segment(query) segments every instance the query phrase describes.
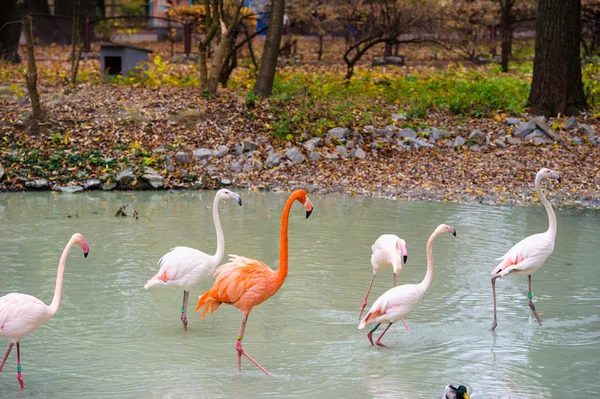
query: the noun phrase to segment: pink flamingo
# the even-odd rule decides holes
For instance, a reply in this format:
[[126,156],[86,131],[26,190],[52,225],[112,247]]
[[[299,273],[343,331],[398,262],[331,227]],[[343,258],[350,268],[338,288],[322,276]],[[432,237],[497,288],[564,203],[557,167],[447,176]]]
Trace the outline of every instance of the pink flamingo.
[[183,301],[181,309],[181,320],[186,332],[188,323],[187,316],[188,297],[190,289],[205,279],[210,278],[221,261],[224,254],[224,237],[218,213],[218,204],[221,199],[230,199],[236,201],[241,207],[242,201],[239,195],[227,189],[221,189],[216,193],[213,204],[213,220],[217,236],[217,249],[215,255],[211,256],[201,251],[189,247],[179,246],[172,249],[159,260],[160,269],[156,275],[150,279],[144,287],[147,289],[153,286],[158,285],[164,286],[171,285],[182,287],[184,290]]
[[560,184],[560,175],[556,171],[545,168],[541,168],[538,172],[535,179],[535,189],[538,196],[546,209],[549,220],[549,227],[546,232],[532,235],[515,244],[506,254],[496,260],[501,260],[501,262],[492,272],[491,285],[492,283],[494,314],[494,320],[490,327],[492,331],[497,327],[496,302],[495,284],[496,280],[509,274],[522,275],[528,276],[529,285],[528,298],[528,304],[541,327],[541,321],[537,313],[532,299],[531,284],[531,274],[543,265],[546,260],[553,252],[557,227],[556,217],[551,205],[541,190],[541,181],[544,179],[556,179]]
[[60,302],[62,291],[63,275],[67,257],[71,248],[74,244],[80,246],[86,258],[90,250],[82,234],[76,233],[71,238],[64,249],[59,262],[54,296],[52,302],[49,306],[45,305],[41,300],[29,295],[17,293],[10,293],[0,298],[0,336],[6,336],[12,339],[7,351],[0,365],[0,374],[15,343],[17,352],[17,378],[22,390],[24,387],[24,383],[21,371],[20,352],[20,339],[32,332],[52,318],[57,312]]
[[[386,333],[393,323],[404,318],[419,302],[427,290],[433,278],[434,264],[432,250],[433,243],[436,237],[440,234],[452,233],[456,237],[456,231],[454,227],[442,224],[434,230],[429,239],[426,246],[427,266],[426,274],[422,282],[418,284],[407,284],[395,287],[388,290],[378,298],[360,323],[358,328],[362,329],[367,325],[376,324],[367,335],[372,346],[376,345],[386,347],[381,341],[382,337]],[[373,332],[385,321],[389,324],[374,343],[372,337]]]
[[[395,235],[389,234],[384,234],[379,237],[372,246],[372,252],[371,261],[373,272],[371,280],[365,297],[362,306],[359,316],[359,321],[367,304],[367,300],[376,274],[382,268],[393,268],[393,286],[396,288],[397,274],[401,272],[403,264],[405,264],[408,257],[405,240],[402,239]],[[406,328],[409,329],[406,323],[402,320]]]

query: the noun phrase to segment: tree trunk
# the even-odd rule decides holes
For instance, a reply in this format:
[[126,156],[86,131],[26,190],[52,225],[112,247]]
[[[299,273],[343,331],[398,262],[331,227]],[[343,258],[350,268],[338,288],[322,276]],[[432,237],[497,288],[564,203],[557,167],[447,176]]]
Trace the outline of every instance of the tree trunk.
[[42,107],[40,101],[39,93],[37,89],[37,71],[34,53],[34,46],[31,28],[30,18],[26,13],[23,0],[18,0],[17,4],[20,10],[23,27],[27,45],[27,51],[28,65],[26,79],[26,83],[32,107],[32,113],[33,111],[32,119],[35,125],[45,119],[45,111]]
[[[54,41],[58,44],[71,44],[71,22],[62,18],[56,18],[56,24]],[[98,6],[98,0],[80,0],[80,23],[86,16],[91,20],[97,18],[97,12],[101,12]],[[54,15],[59,16],[67,17],[71,20],[73,13],[73,0],[55,0],[54,4],[55,6]]]
[[501,35],[502,41],[501,45],[502,55],[502,72],[508,72],[509,61],[511,57],[511,41],[512,37],[511,32],[511,10],[515,0],[501,0]]
[[0,34],[0,59],[11,62],[18,63],[20,62],[20,58],[18,52],[19,39],[21,30],[21,24],[19,10],[15,0],[9,0],[2,8],[4,9],[0,13]]
[[199,62],[200,88],[203,93],[208,91],[209,84],[208,77],[208,68],[207,63],[209,50],[211,41],[213,40],[218,30],[220,14],[219,15],[218,0],[209,0],[205,0],[204,4],[206,12],[206,19],[205,23],[206,27],[206,33],[204,37],[200,39],[198,44],[199,56]]
[[579,48],[581,33],[581,0],[539,0],[537,13],[535,51],[533,76],[529,100],[532,112],[539,115],[551,116],[561,113],[567,115],[576,115],[587,108],[583,88]]
[[48,0],[28,0],[25,6],[27,13],[33,13],[46,14],[46,16],[31,16],[32,20],[33,36],[38,44],[46,45],[52,43],[52,39],[54,35],[54,24],[49,5]]
[[271,5],[271,11],[269,14],[269,26],[266,37],[262,56],[258,74],[254,89],[254,94],[268,98],[271,94],[276,70],[282,31],[285,6],[285,0],[272,0]]

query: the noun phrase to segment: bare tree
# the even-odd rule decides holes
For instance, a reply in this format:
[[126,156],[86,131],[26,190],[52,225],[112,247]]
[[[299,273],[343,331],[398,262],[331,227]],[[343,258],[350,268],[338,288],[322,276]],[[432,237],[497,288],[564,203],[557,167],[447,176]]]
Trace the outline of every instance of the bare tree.
[[271,94],[275,75],[283,25],[283,21],[285,6],[285,0],[272,0],[271,5],[271,9],[269,15],[269,24],[258,74],[254,88],[254,94],[268,98]]
[[21,28],[19,9],[15,0],[8,0],[8,2],[3,5],[3,9],[0,15],[0,59],[11,62],[18,63],[21,61],[18,52],[18,47]]

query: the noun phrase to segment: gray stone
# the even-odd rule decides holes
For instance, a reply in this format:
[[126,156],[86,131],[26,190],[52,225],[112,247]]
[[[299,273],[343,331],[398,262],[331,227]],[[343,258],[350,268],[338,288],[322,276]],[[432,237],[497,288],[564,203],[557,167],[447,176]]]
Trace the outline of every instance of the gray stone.
[[168,164],[166,168],[167,172],[171,173],[175,172],[175,166],[172,164]]
[[265,160],[265,165],[270,168],[273,167],[278,166],[280,163],[281,159],[280,155],[274,152],[268,155],[266,161]]
[[374,57],[372,61],[372,66],[392,65],[399,66],[403,66],[405,62],[404,60],[404,56],[386,56],[382,57]]
[[[79,170],[81,171],[78,171],[76,176],[78,180],[80,180],[84,178],[87,174],[87,172],[83,170]],[[55,172],[57,171],[52,171]],[[1,175],[0,178],[1,180]]]
[[115,179],[117,184],[122,185],[127,185],[132,183],[136,178],[133,172],[130,168],[123,170],[118,173]]
[[506,135],[506,130],[502,129],[501,129],[497,132],[497,136],[498,138],[502,137],[505,137]]
[[355,157],[354,156],[356,152],[356,149],[352,149],[349,153],[350,158],[351,157]]
[[532,144],[548,144],[554,142],[549,139],[545,137],[534,137],[532,141]]
[[503,123],[508,126],[519,125],[521,122],[519,118],[515,118],[511,117],[512,118],[506,118]]
[[573,117],[569,117],[566,122],[565,127],[566,130],[569,130],[577,128],[578,124],[577,119]]
[[355,144],[353,140],[348,140],[346,144],[346,148],[350,150],[354,149],[355,148]]
[[419,139],[411,138],[409,142],[413,145],[419,147],[433,147],[434,145],[423,140]]
[[339,156],[336,154],[326,154],[325,158],[326,157],[329,160],[339,160]]
[[206,160],[214,156],[218,155],[218,151],[212,150],[205,148],[198,148],[200,149],[196,149],[193,153],[193,158],[197,160]]
[[243,168],[243,172],[247,172],[251,170],[261,170],[263,166],[262,162],[259,161],[253,158],[250,158],[244,163]]
[[336,150],[338,153],[340,157],[345,158],[349,155],[348,154],[347,150],[344,146],[338,145],[337,147],[336,145]]
[[364,131],[369,134],[374,134],[376,133],[376,129],[375,127],[371,125],[364,126]]
[[218,157],[222,157],[228,154],[230,150],[230,149],[228,146],[224,145],[219,145],[217,148],[217,155]]
[[543,131],[539,129],[536,129],[531,133],[526,136],[525,139],[532,139],[536,137],[545,137],[545,135]]
[[579,137],[573,137],[571,141],[572,141],[572,143],[576,145],[580,145],[582,143],[582,139]]
[[258,149],[258,144],[252,141],[248,140],[243,140],[242,142],[243,148],[243,152],[254,151],[257,149]]
[[230,164],[230,170],[235,173],[239,173],[242,171],[242,167],[240,163],[236,161]]
[[518,126],[513,134],[514,136],[522,138],[525,137],[535,130],[537,126],[533,120],[530,120],[530,121],[522,123]]
[[232,181],[230,179],[224,178],[220,180],[220,184],[224,186],[227,186],[232,184]]
[[347,135],[349,129],[340,127],[336,127],[329,130],[327,134],[328,137],[333,137],[339,140],[341,139],[345,139]]
[[303,146],[307,151],[311,152],[313,151],[321,144],[322,140],[321,138],[317,137],[316,137],[306,141],[303,145]]
[[463,137],[459,136],[457,136],[453,144],[454,147],[460,147],[464,145],[465,145],[466,141]]
[[430,136],[433,140],[438,140],[446,138],[452,135],[451,134],[451,133],[445,130],[434,128],[433,127]]
[[29,103],[29,97],[28,95],[24,95],[18,102],[19,105],[25,105]]
[[143,180],[150,184],[150,186],[156,189],[164,186],[163,179],[163,177],[157,172],[151,168],[147,167],[146,167],[144,171],[144,174],[141,176],[142,180]]
[[270,143],[269,142],[268,139],[263,136],[259,136],[256,140],[256,142],[259,146],[263,146]]
[[517,137],[511,136],[507,136],[507,140],[508,144],[514,145],[518,145],[522,144],[522,140]]
[[117,183],[113,181],[112,180],[109,184],[103,183],[102,186],[102,190],[106,191],[110,191],[115,189],[117,185]]
[[244,147],[243,145],[238,143],[239,144],[235,144],[234,147],[236,151],[238,154],[242,154],[244,151]]
[[597,146],[600,146],[600,138],[596,136],[590,138],[590,143],[591,143]]
[[365,151],[360,148],[357,148],[353,156],[356,158],[362,159],[366,158],[366,154]]
[[89,179],[84,183],[83,188],[87,190],[92,190],[100,188],[102,184],[102,181],[98,179]]
[[304,155],[295,147],[292,147],[285,152],[285,157],[290,160],[294,163],[303,163],[306,159]]
[[470,132],[469,139],[478,140],[480,140],[486,137],[486,133],[478,129],[474,129],[471,133]]
[[394,113],[396,114],[392,114],[392,119],[396,121],[405,121],[407,119],[405,115],[400,113]]
[[397,126],[393,125],[388,125],[384,127],[386,128],[384,129],[394,132],[400,129]]
[[387,129],[377,129],[376,131],[376,135],[382,137],[388,137],[390,138],[394,136],[394,131],[386,128]]
[[320,161],[322,157],[321,154],[320,154],[316,152],[311,152],[309,155],[309,159],[313,161]]
[[501,138],[496,138],[498,139],[494,140],[493,144],[499,147],[505,148],[507,145],[503,139]]
[[412,129],[410,128],[406,128],[401,130],[396,133],[397,137],[410,138],[416,138],[417,136],[416,132]]
[[550,126],[546,123],[545,118],[546,117],[538,117],[533,119],[533,121],[540,130],[554,141],[559,142],[563,142],[562,137],[552,130]]
[[84,188],[80,186],[74,185],[70,185],[72,186],[57,186],[52,190],[64,193],[74,193],[79,192],[84,190]]
[[579,133],[584,134],[589,137],[592,137],[596,135],[595,129],[593,126],[585,124],[581,124],[578,129]]

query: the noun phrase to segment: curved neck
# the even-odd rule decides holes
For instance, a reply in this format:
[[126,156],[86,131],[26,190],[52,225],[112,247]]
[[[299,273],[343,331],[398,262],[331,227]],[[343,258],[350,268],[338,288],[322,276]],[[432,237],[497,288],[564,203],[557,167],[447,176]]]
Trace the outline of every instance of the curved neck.
[[541,179],[536,178],[535,183],[535,189],[538,196],[546,209],[549,220],[549,227],[547,233],[551,234],[554,238],[556,235],[557,227],[556,218],[555,214],[551,205],[543,193],[541,189]]
[[426,274],[422,282],[418,284],[421,289],[423,293],[428,289],[433,278],[434,268],[434,262],[433,255],[432,251],[433,243],[435,239],[439,233],[435,230],[431,235],[427,243],[426,247],[427,269]]
[[214,200],[213,207],[213,220],[216,232],[217,238],[217,247],[215,255],[212,257],[215,259],[217,264],[220,263],[224,255],[224,238],[223,231],[221,226],[220,221],[218,210],[218,206],[220,199],[218,195],[216,195]]
[[280,233],[280,261],[279,268],[277,272],[280,282],[283,283],[288,273],[288,224],[290,211],[292,206],[297,197],[293,194],[287,201],[285,205],[284,209],[282,213],[282,217]]
[[73,238],[71,238],[64,249],[60,259],[57,274],[55,290],[54,296],[52,302],[49,307],[52,316],[57,312],[60,302],[62,294],[63,277],[64,271],[65,266],[68,254],[73,244]]

